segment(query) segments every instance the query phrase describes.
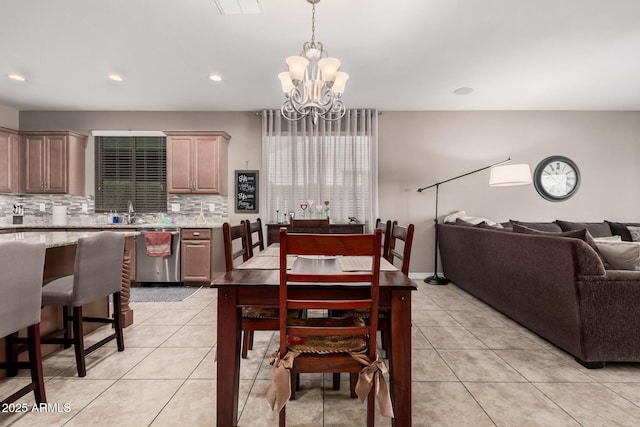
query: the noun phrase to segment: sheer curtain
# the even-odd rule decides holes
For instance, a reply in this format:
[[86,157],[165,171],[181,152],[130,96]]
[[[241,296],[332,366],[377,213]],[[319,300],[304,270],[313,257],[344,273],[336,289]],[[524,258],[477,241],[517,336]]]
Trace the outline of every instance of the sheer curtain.
[[348,110],[343,118],[334,122],[321,119],[314,125],[310,118],[294,122],[284,120],[279,110],[266,110],[262,112],[263,136],[263,198],[266,210],[264,215],[269,222],[275,222],[277,210],[281,216],[290,211],[294,211],[297,219],[303,216],[301,204],[309,205],[304,214],[304,218],[320,218],[329,216],[334,223],[348,223],[351,216],[364,223],[369,231],[373,228],[378,211],[378,111],[371,109]]

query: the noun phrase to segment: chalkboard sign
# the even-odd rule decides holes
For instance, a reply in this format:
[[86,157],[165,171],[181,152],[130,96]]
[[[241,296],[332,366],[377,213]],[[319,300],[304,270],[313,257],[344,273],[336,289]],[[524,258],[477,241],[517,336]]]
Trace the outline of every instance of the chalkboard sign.
[[255,170],[241,170],[239,171],[235,171],[235,186],[236,190],[235,213],[259,213],[259,171]]

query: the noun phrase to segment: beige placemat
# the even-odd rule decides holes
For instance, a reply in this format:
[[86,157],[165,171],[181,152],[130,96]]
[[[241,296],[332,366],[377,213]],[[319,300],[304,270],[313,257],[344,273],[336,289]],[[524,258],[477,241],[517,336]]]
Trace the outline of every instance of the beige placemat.
[[[346,272],[351,271],[370,271],[372,267],[372,257],[366,256],[346,256],[342,257],[338,257],[341,269]],[[383,258],[381,258],[380,269],[382,271],[399,271],[396,267]]]
[[[245,262],[236,267],[238,269],[244,269],[267,270],[278,270],[280,267],[280,257],[267,256],[259,257],[256,256],[251,258]],[[296,258],[295,256],[288,256],[287,259],[287,269],[291,269]]]
[[255,257],[256,256],[263,257],[279,257],[280,253],[280,248],[278,247],[267,247],[266,249],[260,252],[256,253],[254,252]]

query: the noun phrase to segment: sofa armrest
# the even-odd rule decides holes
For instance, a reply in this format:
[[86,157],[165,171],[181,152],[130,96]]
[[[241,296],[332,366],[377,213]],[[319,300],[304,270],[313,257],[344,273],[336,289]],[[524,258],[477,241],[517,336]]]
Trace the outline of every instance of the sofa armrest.
[[608,270],[605,276],[580,276],[577,282],[581,322],[582,348],[585,362],[607,361],[616,361],[620,362],[640,360],[640,301],[640,271]]

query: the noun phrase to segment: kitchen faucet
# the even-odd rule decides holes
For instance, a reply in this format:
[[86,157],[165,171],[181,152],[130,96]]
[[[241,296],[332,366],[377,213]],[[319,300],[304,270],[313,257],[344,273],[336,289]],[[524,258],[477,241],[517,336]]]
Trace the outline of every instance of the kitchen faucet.
[[132,201],[130,200],[128,201],[127,212],[127,220],[128,224],[130,224],[134,223],[136,214],[135,213]]

